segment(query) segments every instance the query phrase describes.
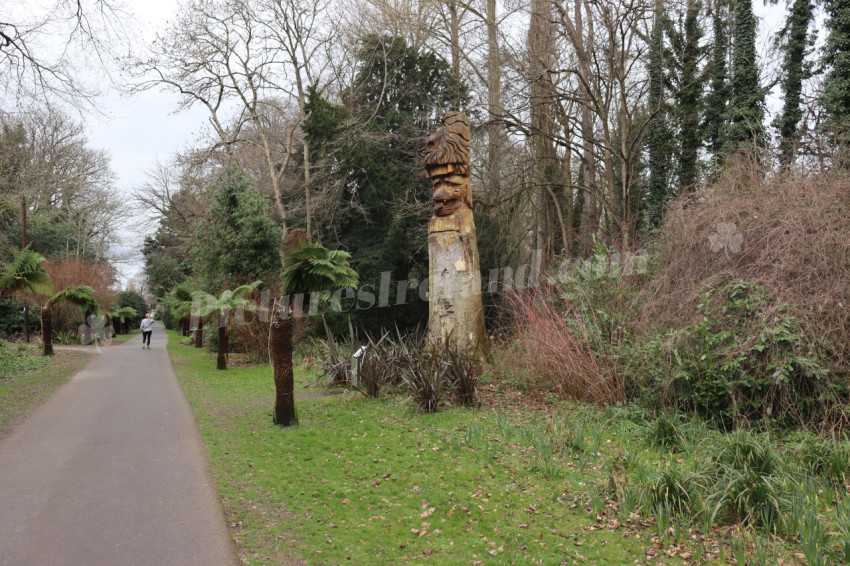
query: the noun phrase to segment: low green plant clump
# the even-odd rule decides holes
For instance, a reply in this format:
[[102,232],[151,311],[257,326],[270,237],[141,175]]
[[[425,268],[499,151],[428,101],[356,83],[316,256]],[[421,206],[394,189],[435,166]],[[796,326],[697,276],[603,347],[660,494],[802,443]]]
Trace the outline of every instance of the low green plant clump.
[[0,380],[19,378],[26,372],[41,368],[51,363],[49,358],[40,357],[37,347],[27,344],[22,343],[16,344],[0,342]]
[[794,426],[822,421],[827,411],[846,393],[847,387],[833,380],[811,349],[787,303],[771,306],[763,287],[742,281],[735,281],[722,287],[707,286],[700,294],[700,322],[673,333],[670,338],[676,369],[670,388],[681,410],[696,412],[727,430],[742,421],[769,421],[781,426]]
[[845,541],[847,503],[850,499],[850,478],[847,473],[847,458],[850,453],[850,439],[843,437],[821,438],[809,433],[794,433],[781,441],[770,434],[743,430],[726,433],[714,430],[698,422],[661,415],[645,427],[645,443],[665,456],[660,465],[651,467],[642,462],[630,467],[632,472],[627,481],[629,487],[618,495],[620,508],[668,525],[682,520],[694,530],[691,546],[698,561],[723,558],[724,544],[719,533],[734,526],[734,536],[725,542],[733,555],[769,556],[772,560],[753,563],[776,563],[776,544],[806,558],[808,564],[842,563],[848,546]]
[[[367,336],[365,340],[359,340],[354,330],[350,329],[347,344],[338,345],[329,330],[327,340],[320,341],[320,355],[322,372],[326,385],[333,387],[352,387],[373,398],[389,395],[406,397],[417,410],[432,413],[445,405],[475,406],[479,402],[478,381],[484,369],[482,363],[474,357],[453,351],[449,348],[438,348],[426,343],[424,333],[413,333],[405,337],[398,333],[394,339],[389,331],[378,339]],[[351,384],[353,373],[353,353],[360,351],[356,382]]]

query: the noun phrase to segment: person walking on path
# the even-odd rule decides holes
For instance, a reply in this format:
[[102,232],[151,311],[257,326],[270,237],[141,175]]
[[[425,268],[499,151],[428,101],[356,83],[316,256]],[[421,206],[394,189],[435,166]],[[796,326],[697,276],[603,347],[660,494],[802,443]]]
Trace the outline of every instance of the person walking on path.
[[150,349],[150,343],[152,332],[154,322],[149,312],[141,322],[140,326],[142,333],[142,349]]
[[[201,435],[164,347],[141,354],[134,348],[119,347],[103,348],[88,364],[0,442],[0,566],[238,566],[236,548],[227,527],[227,519],[218,498]],[[157,334],[157,341],[166,342],[164,334]]]

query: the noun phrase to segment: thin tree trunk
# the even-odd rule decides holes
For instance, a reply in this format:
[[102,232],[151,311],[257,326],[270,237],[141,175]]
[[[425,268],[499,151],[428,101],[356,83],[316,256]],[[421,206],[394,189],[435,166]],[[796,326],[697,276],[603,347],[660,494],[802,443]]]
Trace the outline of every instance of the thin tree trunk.
[[23,309],[23,317],[24,335],[24,339],[26,343],[30,343],[30,327],[29,306],[26,298],[23,298],[22,300],[24,304]]
[[198,322],[197,329],[195,333],[195,348],[203,348],[203,317],[199,317]]
[[275,401],[273,417],[273,423],[282,426],[289,426],[297,423],[294,399],[294,374],[292,356],[292,339],[293,319],[289,317],[281,317],[280,311],[276,310],[270,328],[270,353],[273,369],[273,374],[275,386]]
[[[30,328],[29,307],[27,298],[25,296],[22,300],[23,304],[23,321],[24,339],[26,343],[30,343]],[[27,248],[27,215],[26,196],[21,196],[22,214],[22,249]]]
[[227,370],[227,354],[229,347],[228,341],[227,326],[224,326],[219,323],[218,332],[218,341],[217,364],[217,369],[222,370]]
[[52,342],[52,314],[49,308],[43,308],[41,314],[42,326],[43,354],[46,356],[52,356],[54,353]]
[[111,320],[110,316],[105,314],[104,317],[104,324],[103,339],[111,339],[113,336],[113,330],[111,326]]

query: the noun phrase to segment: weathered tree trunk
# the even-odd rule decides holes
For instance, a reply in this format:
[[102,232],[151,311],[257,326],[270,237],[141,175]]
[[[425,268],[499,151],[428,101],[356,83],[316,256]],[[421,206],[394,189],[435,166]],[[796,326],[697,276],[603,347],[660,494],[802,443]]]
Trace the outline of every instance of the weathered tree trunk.
[[482,303],[479,259],[472,208],[472,199],[469,180],[470,172],[469,149],[470,134],[468,117],[458,112],[448,112],[441,117],[445,126],[427,139],[428,150],[425,158],[426,174],[434,183],[432,202],[434,214],[428,225],[429,265],[429,311],[428,340],[434,344],[446,344],[457,352],[470,355],[487,355],[487,344]]
[[113,336],[113,330],[111,326],[111,319],[109,315],[105,314],[104,317],[104,324],[103,335],[104,339],[111,339]]
[[218,334],[217,370],[227,370],[227,353],[229,348],[228,339],[227,326],[220,323],[219,322]]
[[46,356],[52,356],[54,353],[52,342],[52,314],[49,308],[43,308],[41,314],[42,326],[43,354]]
[[289,426],[297,423],[294,399],[294,374],[292,356],[292,341],[293,319],[288,316],[284,319],[278,310],[274,315],[270,327],[270,351],[275,387],[275,402],[273,416],[273,423],[282,426]]
[[472,214],[469,210],[467,225],[458,230],[442,230],[440,225],[428,235],[429,257],[429,293],[430,311],[428,332],[431,343],[448,343],[452,349],[461,353],[480,354],[486,353],[487,346],[482,303],[479,258]]
[[203,348],[203,317],[198,317],[198,323],[197,328],[195,332],[195,348]]

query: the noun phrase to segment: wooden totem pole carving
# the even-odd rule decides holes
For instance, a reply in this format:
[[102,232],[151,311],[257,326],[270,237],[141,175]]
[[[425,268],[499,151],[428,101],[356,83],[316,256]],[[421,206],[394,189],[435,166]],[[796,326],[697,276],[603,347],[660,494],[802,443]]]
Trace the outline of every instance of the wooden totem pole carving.
[[428,335],[431,344],[447,343],[457,351],[473,355],[485,355],[487,348],[481,293],[480,268],[472,206],[469,147],[470,143],[469,120],[465,114],[458,112],[447,112],[440,117],[444,126],[428,138],[425,158],[426,176],[434,182],[432,199],[433,215],[428,225],[429,267],[429,316]]

